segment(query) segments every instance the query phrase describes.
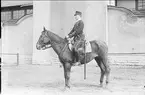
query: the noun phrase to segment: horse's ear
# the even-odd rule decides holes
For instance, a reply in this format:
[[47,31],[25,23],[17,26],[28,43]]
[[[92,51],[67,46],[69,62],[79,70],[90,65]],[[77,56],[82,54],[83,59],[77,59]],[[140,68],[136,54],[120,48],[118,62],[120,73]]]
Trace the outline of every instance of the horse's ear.
[[44,32],[46,30],[44,26],[43,28]]

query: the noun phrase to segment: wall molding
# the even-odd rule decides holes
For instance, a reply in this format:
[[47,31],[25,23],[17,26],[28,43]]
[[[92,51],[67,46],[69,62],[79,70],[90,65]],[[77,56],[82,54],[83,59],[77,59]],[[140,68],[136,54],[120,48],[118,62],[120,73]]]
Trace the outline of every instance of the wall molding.
[[26,19],[33,16],[33,14],[28,14],[24,16],[17,20],[12,20],[5,22],[3,22],[5,26],[6,25],[11,26],[15,26],[19,24]]
[[145,17],[145,13],[143,13],[139,11],[131,10],[124,7],[122,7],[112,6],[108,5],[108,10],[115,10],[122,11],[126,13],[128,14],[126,15],[130,15],[132,17],[143,17],[144,18]]

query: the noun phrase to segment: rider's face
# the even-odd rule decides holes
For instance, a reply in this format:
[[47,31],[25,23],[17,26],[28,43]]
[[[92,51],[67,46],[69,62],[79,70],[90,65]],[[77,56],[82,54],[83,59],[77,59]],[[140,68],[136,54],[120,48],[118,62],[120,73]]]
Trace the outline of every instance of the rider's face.
[[77,20],[81,17],[78,15],[77,15],[75,16],[75,20]]

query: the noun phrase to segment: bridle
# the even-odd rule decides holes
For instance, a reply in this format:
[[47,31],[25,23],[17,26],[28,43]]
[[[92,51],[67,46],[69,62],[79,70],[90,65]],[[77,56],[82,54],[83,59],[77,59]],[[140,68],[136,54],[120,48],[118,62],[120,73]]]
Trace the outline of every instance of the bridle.
[[[59,54],[60,56],[66,48],[69,43],[66,43],[62,49],[61,50]],[[48,48],[49,48],[53,47],[51,45],[49,46],[48,47],[47,43],[50,43],[48,42],[46,43],[45,43],[43,48],[41,49],[44,50]],[[49,40],[52,45],[52,43],[58,44],[61,44],[63,42],[55,42],[50,39]],[[49,38],[48,34],[45,34],[49,32],[47,32],[44,34],[46,38]],[[43,39],[44,41],[44,38]]]
[[[47,43],[43,43],[44,47],[43,45],[42,50],[44,50],[48,48],[51,48],[53,46],[49,45],[51,46],[46,45],[50,42],[49,41]],[[50,38],[47,36],[49,35],[44,34],[45,36],[43,39],[43,41],[46,36],[46,38]],[[51,40],[49,39],[50,41],[51,44]]]

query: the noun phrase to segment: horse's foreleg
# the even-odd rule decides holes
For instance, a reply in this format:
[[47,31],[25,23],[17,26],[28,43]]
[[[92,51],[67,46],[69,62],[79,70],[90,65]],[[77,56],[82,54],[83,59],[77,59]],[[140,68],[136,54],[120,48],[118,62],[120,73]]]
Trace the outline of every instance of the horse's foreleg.
[[65,82],[65,86],[66,88],[70,88],[70,77],[71,65],[70,63],[64,63],[63,67],[64,65],[64,72]]

